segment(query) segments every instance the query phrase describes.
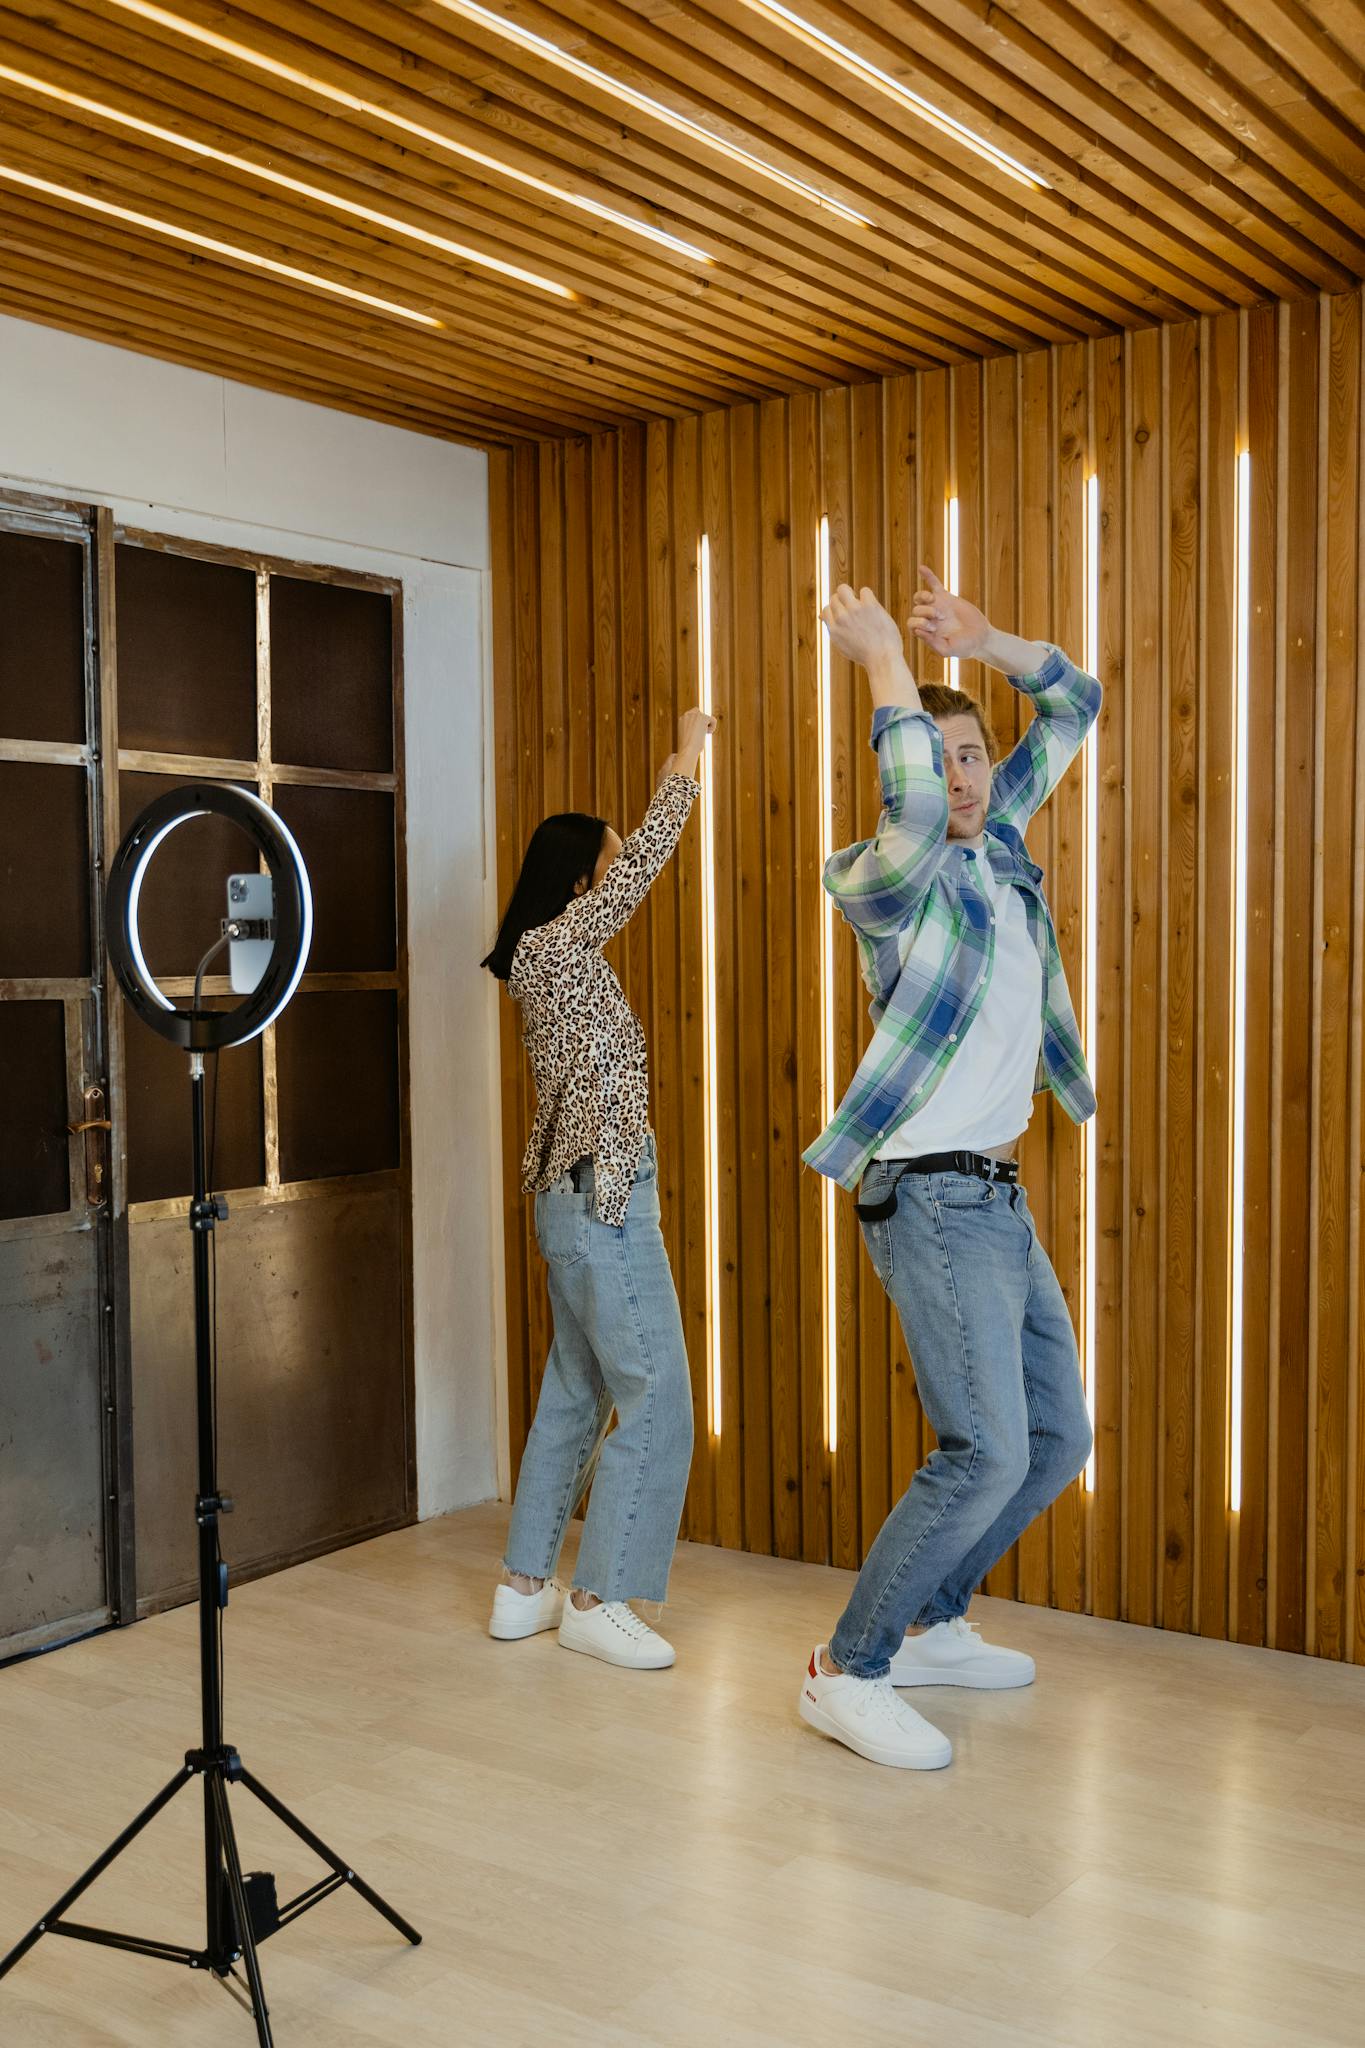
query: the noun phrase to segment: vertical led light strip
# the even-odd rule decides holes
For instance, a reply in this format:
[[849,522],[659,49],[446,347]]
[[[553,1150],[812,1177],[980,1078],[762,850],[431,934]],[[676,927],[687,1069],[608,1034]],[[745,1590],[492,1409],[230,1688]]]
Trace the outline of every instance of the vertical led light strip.
[[[950,593],[959,595],[960,569],[959,513],[959,498],[955,495],[948,498],[945,510],[944,580]],[[955,690],[960,688],[960,666],[957,658],[949,658],[946,663],[945,674],[948,686]]]
[[[822,1206],[825,1440],[830,1454],[838,1449],[838,1358],[836,1189],[833,1180],[821,1176]],[[834,913],[832,899],[822,889],[820,956],[821,1028],[821,1123],[827,1125],[836,1108],[835,1047]],[[831,645],[827,630],[817,617],[819,728],[819,785],[820,853],[822,868],[833,852],[832,729]],[[831,594],[829,518],[820,517],[817,548],[817,612],[823,613]]]
[[[1085,829],[1084,1022],[1086,1059],[1093,1079],[1097,1080],[1098,1028],[1098,916],[1099,794],[1098,725],[1094,726],[1086,743],[1084,781]],[[1084,1125],[1084,1252],[1083,1329],[1086,1404],[1093,1431],[1096,1409],[1095,1392],[1097,1313],[1098,1146],[1095,1117]],[[1086,477],[1084,517],[1084,663],[1089,674],[1099,675],[1099,582],[1100,514],[1098,474]],[[1095,1455],[1093,1447],[1082,1480],[1088,1493],[1095,1487]]]
[[1237,456],[1235,513],[1234,856],[1234,899],[1232,1027],[1232,1111],[1230,1181],[1229,1467],[1228,1498],[1232,1513],[1240,1510],[1242,1483],[1242,1450],[1246,1067],[1246,1001],[1248,902],[1247,882],[1248,844],[1250,552],[1250,453],[1244,449]]
[[[703,1084],[705,1219],[708,1373],[711,1435],[719,1438],[723,1425],[719,1224],[718,1045],[716,989],[715,842],[714,768],[709,746],[704,749],[699,770],[702,849],[702,984],[704,1027]],[[712,713],[712,604],[709,535],[702,533],[698,548],[698,681],[700,709]]]

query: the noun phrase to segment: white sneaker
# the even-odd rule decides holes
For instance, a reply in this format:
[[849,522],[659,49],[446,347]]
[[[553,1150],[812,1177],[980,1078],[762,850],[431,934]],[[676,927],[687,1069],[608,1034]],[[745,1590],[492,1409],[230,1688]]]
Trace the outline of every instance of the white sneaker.
[[873,1762],[895,1767],[926,1770],[943,1768],[952,1761],[952,1749],[948,1738],[897,1697],[888,1678],[867,1680],[843,1673],[828,1676],[820,1666],[823,1646],[812,1654],[798,1703],[802,1720]]
[[552,1577],[535,1593],[523,1593],[506,1583],[497,1585],[488,1627],[490,1636],[502,1640],[519,1640],[558,1627],[565,1600],[565,1588]]
[[897,1688],[931,1685],[991,1690],[1019,1688],[1034,1682],[1035,1661],[1027,1654],[984,1642],[975,1625],[960,1617],[935,1625],[920,1635],[906,1638],[891,1660],[890,1683]]
[[586,1654],[617,1666],[641,1669],[663,1669],[675,1664],[675,1649],[636,1614],[624,1601],[601,1603],[582,1611],[569,1598],[564,1602],[558,1640],[565,1648]]

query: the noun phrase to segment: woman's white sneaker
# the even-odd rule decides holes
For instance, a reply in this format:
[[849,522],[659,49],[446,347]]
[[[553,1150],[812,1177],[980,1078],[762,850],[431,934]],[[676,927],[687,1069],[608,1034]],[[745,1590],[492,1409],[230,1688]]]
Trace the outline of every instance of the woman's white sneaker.
[[1025,1653],[985,1643],[974,1625],[959,1617],[933,1626],[920,1635],[906,1638],[893,1657],[890,1669],[891,1684],[899,1688],[930,1685],[992,1690],[1018,1688],[1034,1682],[1035,1661]]
[[797,1707],[803,1721],[873,1762],[899,1768],[930,1770],[946,1767],[953,1757],[949,1739],[897,1696],[888,1678],[864,1679],[844,1673],[829,1675],[820,1668],[823,1646],[812,1654]]
[[570,1598],[564,1603],[558,1639],[565,1648],[589,1655],[616,1666],[639,1669],[664,1669],[675,1664],[675,1648],[639,1617],[625,1602],[600,1603],[588,1609],[578,1609]]
[[506,1583],[496,1587],[488,1628],[490,1636],[502,1640],[518,1640],[559,1627],[566,1589],[551,1577],[536,1593],[524,1594]]

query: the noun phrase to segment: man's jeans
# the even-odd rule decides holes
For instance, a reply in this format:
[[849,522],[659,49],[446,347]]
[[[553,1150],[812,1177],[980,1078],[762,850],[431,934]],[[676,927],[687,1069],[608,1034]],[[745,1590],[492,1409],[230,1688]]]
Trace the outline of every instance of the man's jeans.
[[[655,1142],[648,1138],[625,1222],[617,1228],[597,1220],[593,1168],[586,1160],[536,1198],[536,1230],[548,1268],[554,1337],[520,1470],[505,1562],[511,1572],[545,1578],[554,1572],[570,1518],[591,1480],[592,1490],[573,1583],[605,1600],[664,1599],[688,1480],[693,1439],[691,1386],[681,1316],[661,1229]],[[617,1429],[605,1436],[614,1406]]]
[[907,1628],[962,1616],[976,1587],[1031,1522],[1083,1469],[1092,1443],[1072,1325],[1058,1281],[1038,1239],[1023,1190],[958,1174],[901,1174],[896,1164],[875,1162],[864,1177],[861,1200],[871,1205],[896,1189],[896,1212],[886,1221],[862,1222],[864,1239],[879,1277],[897,1309],[914,1367],[919,1398],[939,1441],[883,1525],[829,1645],[832,1658],[854,1676],[884,1676]]

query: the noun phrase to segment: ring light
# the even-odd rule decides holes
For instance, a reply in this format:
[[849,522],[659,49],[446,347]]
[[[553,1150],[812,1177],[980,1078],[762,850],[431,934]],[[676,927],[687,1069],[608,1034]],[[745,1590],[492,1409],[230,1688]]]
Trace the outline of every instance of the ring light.
[[[248,1042],[266,1029],[294,996],[309,954],[313,924],[311,888],[299,846],[277,813],[255,794],[224,785],[202,782],[185,785],[156,799],[142,811],[126,833],[113,862],[107,892],[108,947],[120,988],[140,1019],[161,1036],[190,1051],[213,1051]],[[274,889],[274,946],[269,965],[258,986],[230,1011],[207,1014],[177,1009],[158,986],[147,965],[140,929],[141,891],[150,862],[169,834],[190,819],[207,814],[223,815],[249,836],[266,862]]]

